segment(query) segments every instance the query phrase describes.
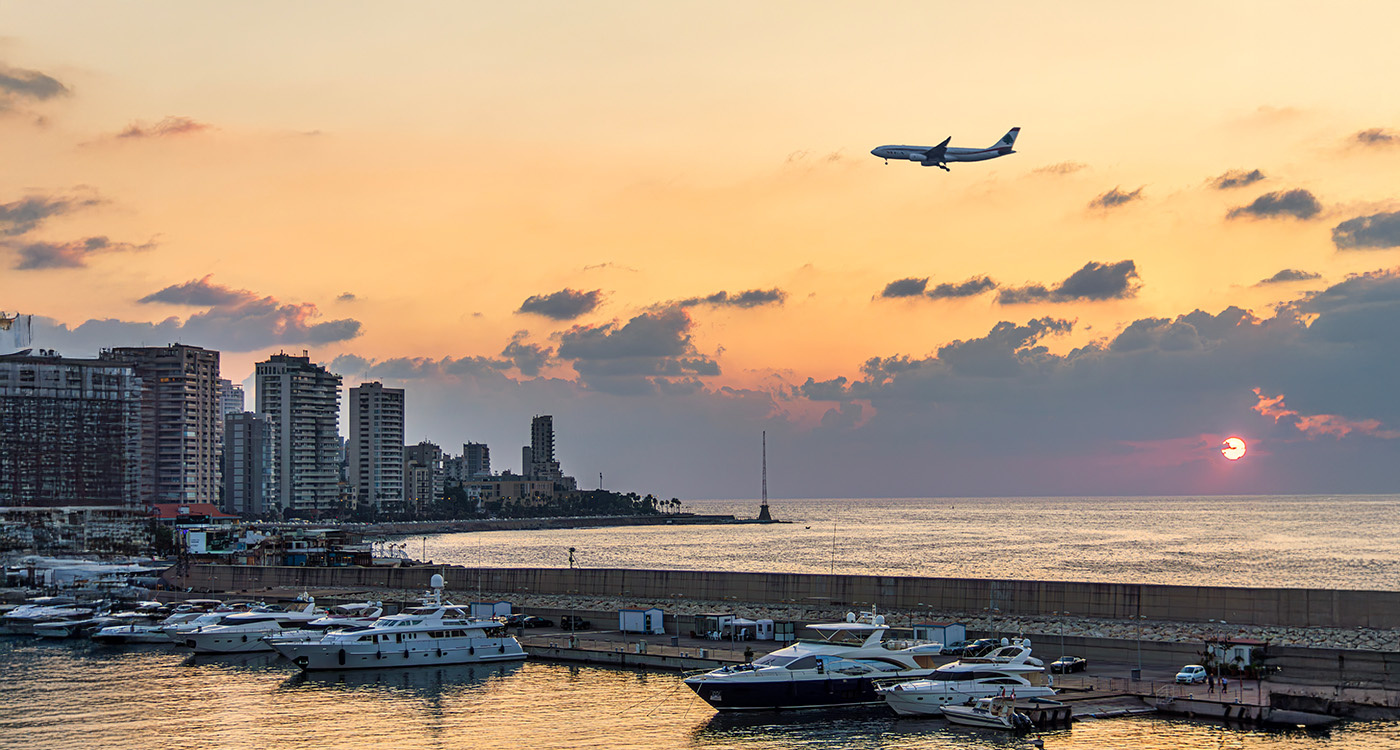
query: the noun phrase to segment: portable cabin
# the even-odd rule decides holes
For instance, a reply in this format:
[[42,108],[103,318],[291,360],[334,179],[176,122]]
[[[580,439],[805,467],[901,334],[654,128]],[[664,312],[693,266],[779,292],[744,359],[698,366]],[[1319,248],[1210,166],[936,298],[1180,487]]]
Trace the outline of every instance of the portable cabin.
[[725,636],[735,616],[731,613],[698,613],[693,617],[694,626],[691,637],[719,640]]
[[619,630],[624,633],[665,634],[663,622],[664,612],[659,608],[649,608],[647,609],[618,609],[619,623]]
[[512,612],[512,606],[510,602],[506,601],[500,601],[498,602],[472,602],[470,606],[470,616],[476,619],[487,620],[497,617],[502,617],[509,616]]
[[913,636],[914,640],[937,643],[946,645],[966,640],[966,630],[964,624],[949,622],[928,622],[912,624]]

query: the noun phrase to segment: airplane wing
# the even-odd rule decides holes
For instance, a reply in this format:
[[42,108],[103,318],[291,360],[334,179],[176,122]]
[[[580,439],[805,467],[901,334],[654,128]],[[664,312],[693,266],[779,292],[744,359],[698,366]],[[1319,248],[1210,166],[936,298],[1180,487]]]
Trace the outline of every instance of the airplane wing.
[[926,161],[942,161],[945,157],[948,146],[952,137],[948,137],[941,143],[927,150],[924,157]]

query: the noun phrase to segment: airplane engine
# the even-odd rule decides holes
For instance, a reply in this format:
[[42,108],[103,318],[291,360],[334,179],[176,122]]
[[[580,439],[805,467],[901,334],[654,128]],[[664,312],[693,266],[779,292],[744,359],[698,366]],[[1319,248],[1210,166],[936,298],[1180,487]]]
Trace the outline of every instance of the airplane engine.
[[924,160],[924,155],[917,153],[911,153],[906,157],[911,161],[919,162]]

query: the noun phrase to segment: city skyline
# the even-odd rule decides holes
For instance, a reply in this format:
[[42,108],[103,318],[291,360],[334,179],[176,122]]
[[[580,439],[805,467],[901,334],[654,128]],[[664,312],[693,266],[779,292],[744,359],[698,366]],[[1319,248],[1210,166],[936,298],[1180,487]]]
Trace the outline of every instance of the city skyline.
[[[6,278],[0,312],[33,314],[33,345],[82,359],[104,348],[185,344],[220,351],[222,372],[255,399],[253,362],[303,350],[351,387],[372,381],[407,390],[404,443],[486,443],[511,458],[529,415],[552,414],[563,435],[555,458],[576,475],[670,498],[757,498],[760,432],[767,429],[771,497],[1228,494],[1390,492],[1400,480],[1400,403],[1390,395],[1400,317],[1400,114],[1377,90],[1400,58],[1387,36],[1400,8],[1353,2],[1322,16],[1301,5],[1193,4],[1155,11],[1080,2],[1052,8],[1012,3],[982,35],[928,33],[984,21],[986,12],[899,2],[859,8],[764,5],[429,6],[416,15],[391,6],[247,4],[225,16],[178,4],[12,4],[0,9],[0,263]],[[870,148],[887,143],[986,145],[1018,125],[1017,154],[944,172],[872,158]],[[1248,441],[1248,455],[1229,463],[1217,449],[1229,435]]]

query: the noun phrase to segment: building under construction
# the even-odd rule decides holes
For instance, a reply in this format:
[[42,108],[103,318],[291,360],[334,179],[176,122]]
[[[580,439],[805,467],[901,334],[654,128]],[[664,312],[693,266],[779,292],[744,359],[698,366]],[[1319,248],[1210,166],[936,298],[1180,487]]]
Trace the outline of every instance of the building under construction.
[[38,354],[24,353],[0,356],[0,507],[35,506],[137,505],[140,500],[140,409],[141,383],[131,365],[117,362],[59,357],[56,352],[40,350]]

